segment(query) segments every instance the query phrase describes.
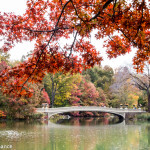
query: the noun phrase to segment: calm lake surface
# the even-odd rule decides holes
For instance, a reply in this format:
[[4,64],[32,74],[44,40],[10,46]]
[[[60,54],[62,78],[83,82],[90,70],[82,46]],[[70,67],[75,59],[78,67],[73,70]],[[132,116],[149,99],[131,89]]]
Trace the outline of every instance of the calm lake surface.
[[[41,123],[37,122],[38,123],[16,122],[0,122],[0,148],[4,145],[12,145],[12,150],[150,150],[150,124],[146,123],[135,123],[137,124],[129,123],[127,124],[124,122],[116,124],[111,123],[106,119],[102,120],[91,118],[84,119],[82,118],[76,118],[72,119],[60,120],[56,124],[49,121]],[[5,150],[7,148],[2,148]]]

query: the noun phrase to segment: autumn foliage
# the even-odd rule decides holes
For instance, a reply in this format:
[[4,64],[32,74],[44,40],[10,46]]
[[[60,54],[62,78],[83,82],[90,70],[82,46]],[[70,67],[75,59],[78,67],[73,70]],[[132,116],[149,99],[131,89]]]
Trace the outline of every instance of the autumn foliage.
[[43,97],[46,101],[49,105],[50,103],[50,99],[46,91],[45,90],[44,88],[43,91]]
[[[109,58],[113,58],[130,52],[132,47],[137,48],[137,51],[133,60],[133,64],[137,70],[142,72],[145,60],[149,62],[150,51],[149,47],[150,43],[149,36],[150,38],[150,33],[149,29],[150,25],[149,2],[142,0],[143,1],[135,0],[130,1],[120,0],[55,0],[27,0],[27,7],[26,12],[22,15],[16,15],[13,13],[0,13],[0,34],[4,40],[4,44],[2,48],[2,52],[7,52],[18,43],[22,43],[24,41],[35,41],[35,45],[32,56],[26,61],[12,68],[8,67],[0,73],[0,84],[4,87],[3,92],[8,94],[12,94],[16,96],[20,96],[22,95],[30,97],[32,96],[33,90],[28,87],[28,82],[36,83],[37,82],[41,82],[46,72],[51,73],[55,73],[59,71],[66,73],[67,72],[76,73],[88,68],[92,67],[96,64],[100,64],[102,60],[100,54],[90,42],[90,35],[94,29],[96,31],[95,38],[100,39],[105,37],[109,37],[105,44]],[[59,42],[65,39],[69,41],[61,47]]]

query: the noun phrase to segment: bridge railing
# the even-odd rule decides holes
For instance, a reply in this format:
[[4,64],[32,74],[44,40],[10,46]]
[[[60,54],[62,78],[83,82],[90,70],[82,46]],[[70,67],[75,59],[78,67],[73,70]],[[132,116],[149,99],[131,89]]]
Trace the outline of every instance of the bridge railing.
[[37,111],[40,112],[48,112],[65,110],[66,112],[69,111],[83,111],[81,110],[86,111],[84,110],[89,111],[103,111],[107,112],[105,111],[112,112],[146,112],[141,109],[126,109],[114,108],[106,107],[90,106],[72,106],[70,107],[66,107],[50,108],[37,108]]

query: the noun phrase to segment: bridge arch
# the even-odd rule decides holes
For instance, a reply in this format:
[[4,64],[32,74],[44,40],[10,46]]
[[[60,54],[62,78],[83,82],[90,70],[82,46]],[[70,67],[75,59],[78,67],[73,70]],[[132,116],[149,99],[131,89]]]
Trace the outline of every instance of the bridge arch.
[[[104,112],[107,113],[112,114],[118,117],[118,121],[115,123],[122,123],[125,119],[125,115],[124,114],[120,114],[116,113]],[[49,119],[55,115],[60,114],[67,113],[69,112],[63,111],[62,112],[50,113],[46,113]],[[75,111],[68,111],[71,112],[77,112]],[[103,113],[103,111],[98,111],[101,112]],[[94,112],[93,110],[92,112]],[[98,112],[97,110],[96,112]],[[82,110],[82,112],[83,112],[83,111]],[[85,110],[85,112],[86,112],[86,111]]]
[[[116,113],[104,111],[92,111],[94,110],[90,111],[91,112],[96,112],[107,113],[112,114],[118,116],[120,121],[123,121],[125,119],[125,115],[120,113]],[[81,111],[77,110],[79,111],[72,110],[74,111],[64,111],[52,113],[48,113],[48,117],[49,115],[48,119],[49,118],[55,115],[64,113],[77,112],[84,112],[82,111],[87,112],[87,110],[81,110],[83,111],[79,110]],[[88,111],[89,111],[89,110],[88,109]]]

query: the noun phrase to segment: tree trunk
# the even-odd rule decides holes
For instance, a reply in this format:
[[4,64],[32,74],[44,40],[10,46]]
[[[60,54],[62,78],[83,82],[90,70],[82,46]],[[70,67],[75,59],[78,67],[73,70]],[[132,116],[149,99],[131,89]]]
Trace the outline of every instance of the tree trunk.
[[52,108],[54,106],[55,94],[55,90],[53,85],[52,87],[52,93],[50,106]]
[[54,105],[55,94],[53,92],[52,94],[50,106],[52,108]]
[[148,99],[148,111],[150,114],[150,93],[149,92],[147,93]]
[[55,94],[54,87],[53,74],[51,78],[52,82],[52,92],[51,99],[50,102],[51,100],[50,107],[52,108],[54,104]]
[[52,84],[52,93],[51,98],[50,102],[51,100],[50,107],[53,108],[55,99],[56,91],[57,91],[56,86],[57,88],[57,83],[55,84],[54,80],[54,76],[53,74],[51,78]]

